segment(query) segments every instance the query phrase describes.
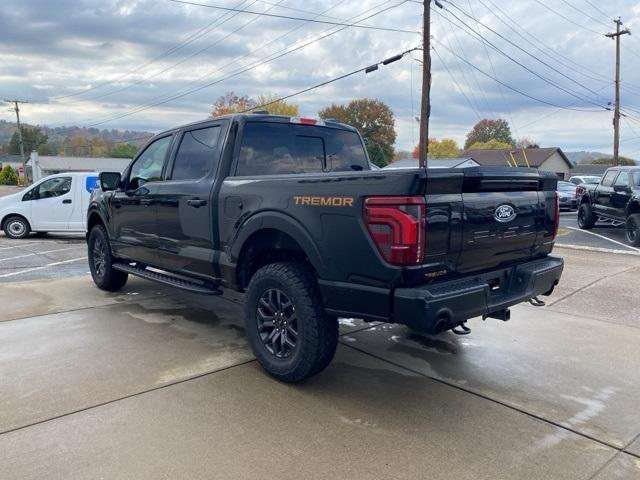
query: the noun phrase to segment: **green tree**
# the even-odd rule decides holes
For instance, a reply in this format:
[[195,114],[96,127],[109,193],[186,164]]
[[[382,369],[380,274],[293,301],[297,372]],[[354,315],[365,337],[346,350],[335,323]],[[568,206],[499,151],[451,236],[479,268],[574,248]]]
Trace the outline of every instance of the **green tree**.
[[493,120],[489,119],[483,119],[479,121],[467,135],[464,148],[468,149],[474,144],[480,142],[484,143],[493,139],[507,144],[511,147],[514,143],[508,123],[502,119]]
[[18,176],[14,169],[10,165],[6,164],[0,171],[0,185],[17,185],[18,181]]
[[127,143],[121,143],[114,146],[108,150],[106,154],[108,157],[119,158],[133,158],[138,151],[138,147],[134,145]]
[[495,139],[490,139],[489,141],[483,142],[477,142],[471,145],[468,149],[472,150],[491,149],[508,149],[510,150],[513,146],[509,143],[499,141]]
[[[32,128],[23,126],[21,126],[21,130],[23,139],[24,154],[28,157],[31,152],[38,149],[42,145],[46,144],[48,140],[48,136],[42,133],[41,129],[37,127]],[[9,154],[20,155],[20,147],[17,129],[13,134],[9,142]]]
[[393,145],[396,139],[394,115],[390,108],[381,101],[373,99],[361,99],[352,101],[346,105],[332,105],[320,111],[319,116],[324,119],[333,119],[357,128],[363,138],[370,160],[375,164],[381,167],[391,162],[394,156],[394,150]]
[[278,95],[260,95],[257,99],[255,103],[258,106],[268,104],[270,104],[260,108],[266,110],[271,114],[289,116],[299,116],[299,109],[298,105],[281,100],[278,100]]
[[[591,162],[592,164],[603,165],[613,165],[613,157],[601,157],[595,159]],[[632,166],[637,165],[635,161],[627,157],[619,156],[619,164],[623,166]]]

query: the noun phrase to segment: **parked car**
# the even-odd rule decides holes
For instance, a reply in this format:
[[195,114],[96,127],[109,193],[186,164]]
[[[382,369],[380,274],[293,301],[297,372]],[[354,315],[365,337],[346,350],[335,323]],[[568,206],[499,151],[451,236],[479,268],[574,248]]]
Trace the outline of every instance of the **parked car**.
[[46,177],[28,188],[17,193],[0,198],[0,224],[7,237],[14,238],[25,238],[32,232],[43,234],[47,232],[85,232],[86,223],[86,215],[91,191],[97,187],[98,173],[64,173]]
[[591,229],[598,220],[616,226],[624,226],[628,243],[633,246],[640,247],[640,167],[615,167],[607,169],[600,183],[596,185],[581,185],[581,191],[580,204],[578,212],[578,226],[582,229]]
[[585,184],[596,184],[600,182],[601,176],[595,175],[585,175],[581,176],[574,176],[570,177],[568,181],[576,185]]
[[247,340],[259,362],[273,376],[287,382],[300,381],[323,370],[334,356],[338,335],[338,316],[407,324],[416,329],[435,334],[451,329],[458,334],[469,333],[464,321],[479,316],[508,320],[510,306],[551,292],[560,279],[564,261],[550,255],[558,228],[557,177],[551,172],[503,167],[474,167],[454,172],[433,172],[418,168],[397,170],[371,169],[362,139],[355,128],[333,121],[259,114],[234,114],[169,130],[151,139],[123,173],[101,173],[101,190],[94,193],[88,212],[88,259],[93,280],[101,290],[119,290],[131,274],[198,293],[218,295],[223,287],[246,292],[244,306]]
[[561,210],[564,209],[573,210],[577,209],[577,188],[576,184],[569,182],[562,181],[558,181],[557,187],[557,191],[559,202],[559,206]]

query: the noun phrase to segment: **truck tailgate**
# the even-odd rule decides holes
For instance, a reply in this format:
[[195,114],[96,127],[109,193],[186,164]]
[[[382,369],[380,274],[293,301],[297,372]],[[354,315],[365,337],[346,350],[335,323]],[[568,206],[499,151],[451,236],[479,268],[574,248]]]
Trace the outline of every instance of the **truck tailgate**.
[[533,169],[480,167],[464,169],[464,178],[462,188],[463,210],[461,249],[456,268],[459,273],[482,270],[537,256],[549,252],[555,234],[556,206],[556,197],[555,193],[557,178],[552,172],[539,172]]

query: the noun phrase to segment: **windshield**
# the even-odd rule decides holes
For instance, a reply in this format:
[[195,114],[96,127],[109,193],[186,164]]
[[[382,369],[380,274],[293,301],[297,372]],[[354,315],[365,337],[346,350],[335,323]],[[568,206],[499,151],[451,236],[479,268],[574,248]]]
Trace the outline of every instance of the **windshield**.
[[575,191],[576,187],[577,186],[572,183],[568,182],[558,182],[557,190],[564,191]]
[[601,177],[595,176],[588,176],[586,177],[582,177],[584,182],[584,183],[591,184],[596,184],[600,182]]

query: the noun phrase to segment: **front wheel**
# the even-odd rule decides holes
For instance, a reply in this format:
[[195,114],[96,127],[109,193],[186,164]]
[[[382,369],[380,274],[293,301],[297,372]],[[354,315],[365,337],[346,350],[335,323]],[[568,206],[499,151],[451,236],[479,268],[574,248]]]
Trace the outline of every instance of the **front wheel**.
[[587,230],[592,228],[596,222],[596,218],[591,205],[588,203],[584,203],[579,206],[577,216],[577,220],[579,228]]
[[626,236],[628,243],[632,246],[636,247],[640,247],[640,214],[632,214],[627,217],[626,223]]
[[325,315],[315,276],[312,270],[305,265],[297,262],[279,262],[262,267],[253,276],[248,287],[245,302],[245,323],[248,341],[259,363],[269,374],[282,381],[290,383],[299,382],[323,370],[331,361],[336,351],[338,335],[338,323],[336,318]]
[[105,229],[102,225],[96,225],[92,229],[89,235],[88,244],[88,261],[92,277],[95,283],[100,289],[110,291],[118,291],[126,284],[129,274],[113,269],[113,258],[107,233]]
[[6,236],[13,239],[18,239],[25,238],[29,235],[30,231],[30,226],[26,219],[22,217],[18,216],[12,216],[5,221],[4,226],[4,231]]

